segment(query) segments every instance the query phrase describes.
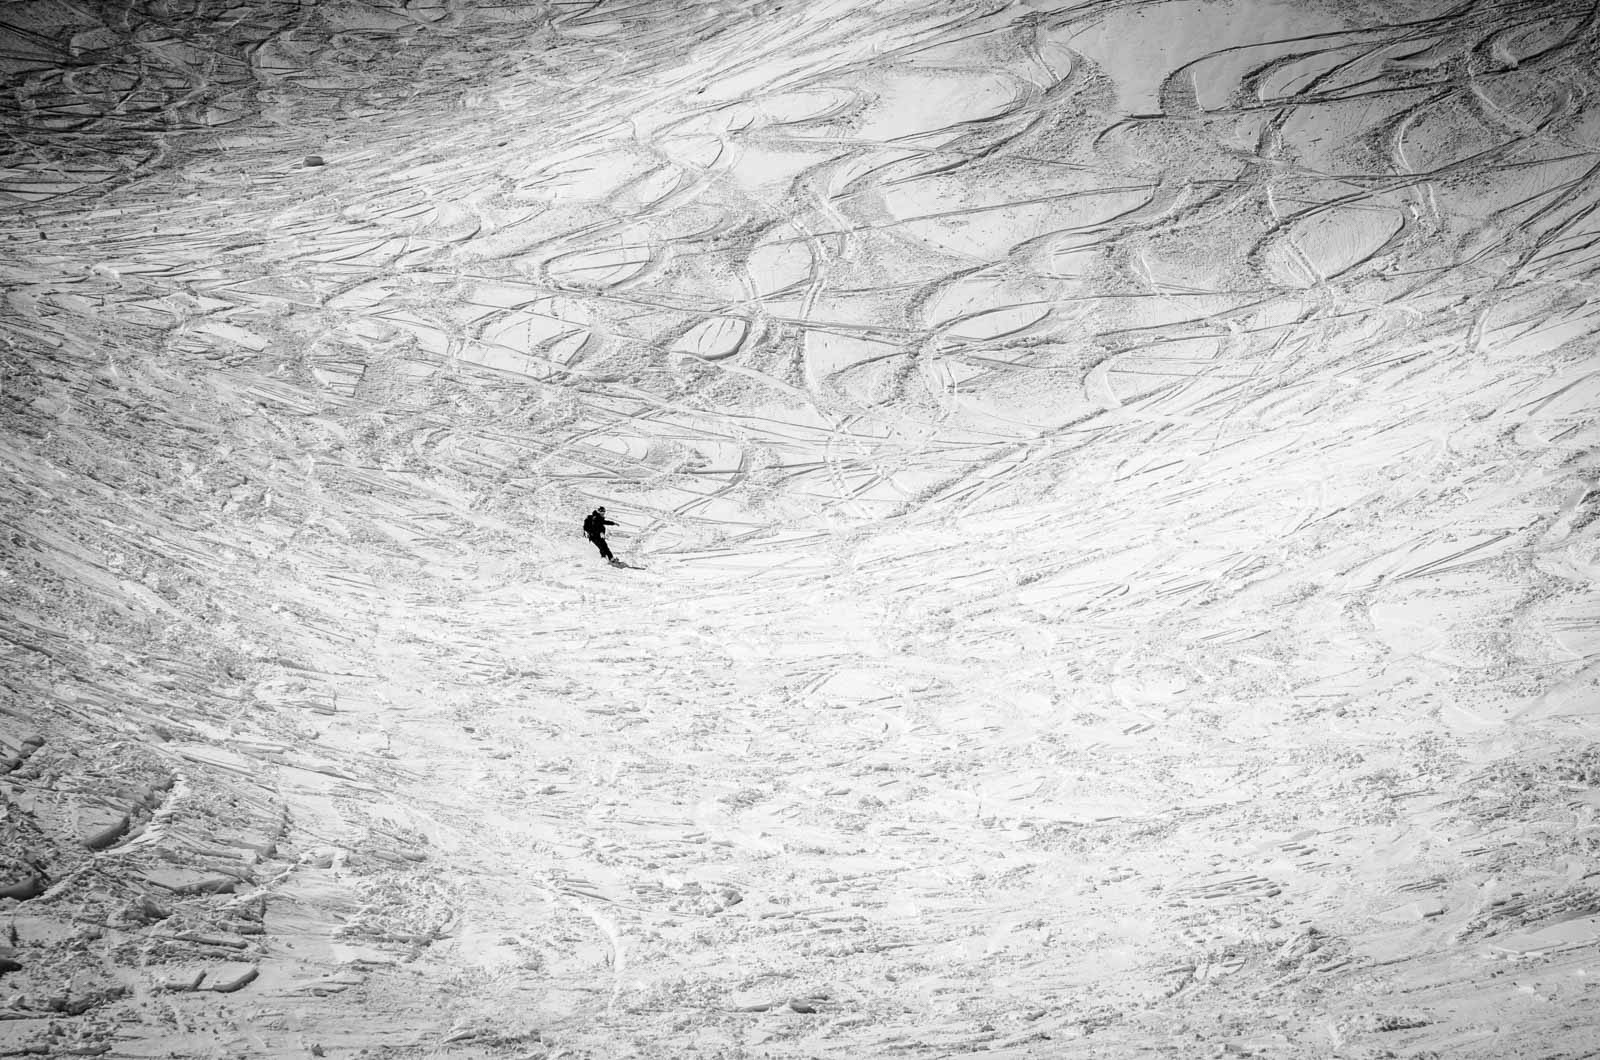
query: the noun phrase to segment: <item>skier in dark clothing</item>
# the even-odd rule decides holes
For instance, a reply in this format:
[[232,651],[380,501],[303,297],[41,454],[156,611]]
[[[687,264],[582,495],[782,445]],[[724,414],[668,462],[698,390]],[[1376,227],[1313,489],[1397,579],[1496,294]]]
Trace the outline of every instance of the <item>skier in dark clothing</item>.
[[615,559],[605,539],[605,527],[617,524],[605,517],[605,506],[600,506],[586,517],[583,524],[583,532],[599,551],[602,558],[614,563]]

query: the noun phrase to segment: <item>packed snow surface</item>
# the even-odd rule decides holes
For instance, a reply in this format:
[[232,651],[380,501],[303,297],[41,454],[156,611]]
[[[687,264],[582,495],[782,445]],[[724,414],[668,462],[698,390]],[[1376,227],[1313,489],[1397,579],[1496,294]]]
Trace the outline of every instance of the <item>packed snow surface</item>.
[[[119,1057],[1205,1057],[1578,1057],[1600,1043],[1600,596],[1600,30],[1592,4],[1560,0],[642,0],[631,2],[12,0],[0,13],[0,782],[0,1052]],[[601,503],[629,570],[603,565],[577,527]]]

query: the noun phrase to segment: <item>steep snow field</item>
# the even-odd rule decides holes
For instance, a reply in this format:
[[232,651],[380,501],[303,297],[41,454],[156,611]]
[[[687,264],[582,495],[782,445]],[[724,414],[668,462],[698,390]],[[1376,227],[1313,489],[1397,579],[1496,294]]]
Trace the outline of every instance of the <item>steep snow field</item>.
[[[13,0],[0,6],[0,751],[0,1053],[121,1057],[1399,1057],[1580,1057],[1600,1049],[1600,519],[1600,15],[1572,0],[647,0],[614,2]],[[605,503],[631,571],[601,564],[577,524]]]

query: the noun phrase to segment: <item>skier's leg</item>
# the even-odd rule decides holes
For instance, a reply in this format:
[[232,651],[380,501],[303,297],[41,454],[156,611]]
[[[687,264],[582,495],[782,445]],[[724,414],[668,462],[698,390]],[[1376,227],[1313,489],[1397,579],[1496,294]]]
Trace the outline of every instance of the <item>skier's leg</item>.
[[604,537],[596,539],[602,556],[608,561],[613,561],[614,557]]

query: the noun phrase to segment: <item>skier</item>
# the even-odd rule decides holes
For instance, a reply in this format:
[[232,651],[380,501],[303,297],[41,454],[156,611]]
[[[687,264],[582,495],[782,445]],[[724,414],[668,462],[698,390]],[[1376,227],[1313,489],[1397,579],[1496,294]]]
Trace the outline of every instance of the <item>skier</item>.
[[583,532],[597,548],[603,558],[612,563],[616,561],[605,539],[605,526],[617,524],[605,517],[605,506],[600,506],[588,515],[583,522]]

